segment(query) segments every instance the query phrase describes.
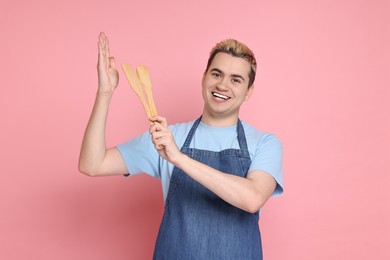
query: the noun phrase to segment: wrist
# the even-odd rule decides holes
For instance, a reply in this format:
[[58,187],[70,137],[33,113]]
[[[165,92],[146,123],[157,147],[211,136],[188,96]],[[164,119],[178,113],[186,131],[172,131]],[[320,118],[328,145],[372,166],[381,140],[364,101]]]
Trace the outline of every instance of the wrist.
[[103,92],[97,91],[96,96],[96,98],[99,98],[108,99],[106,98],[110,99],[112,97],[113,93],[114,92]]
[[177,167],[181,169],[183,169],[184,165],[187,164],[188,160],[192,159],[185,154],[180,152],[180,153],[174,161],[172,161],[172,165],[173,164]]

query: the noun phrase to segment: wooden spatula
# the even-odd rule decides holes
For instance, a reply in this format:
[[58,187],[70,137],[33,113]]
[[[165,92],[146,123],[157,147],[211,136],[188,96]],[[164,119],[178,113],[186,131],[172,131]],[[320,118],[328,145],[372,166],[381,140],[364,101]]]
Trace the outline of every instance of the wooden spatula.
[[146,93],[150,110],[151,116],[155,116],[157,115],[157,111],[155,105],[153,97],[151,80],[150,79],[148,68],[142,65],[139,65],[136,70],[138,77],[142,84]]
[[[132,88],[136,94],[139,98],[143,106],[147,116],[149,118],[157,115],[157,111],[155,105],[152,92],[151,82],[148,71],[147,67],[141,65],[137,67],[137,75],[131,65],[127,64],[122,64],[122,68],[125,73],[127,79]],[[144,95],[144,94],[148,95],[147,96],[147,102]]]

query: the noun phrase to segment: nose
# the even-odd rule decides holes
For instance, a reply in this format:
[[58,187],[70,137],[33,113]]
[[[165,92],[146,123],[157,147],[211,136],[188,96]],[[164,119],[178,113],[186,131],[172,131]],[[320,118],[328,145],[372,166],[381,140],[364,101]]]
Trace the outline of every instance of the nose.
[[228,79],[225,78],[221,78],[220,82],[217,85],[217,89],[221,91],[227,91],[228,89]]

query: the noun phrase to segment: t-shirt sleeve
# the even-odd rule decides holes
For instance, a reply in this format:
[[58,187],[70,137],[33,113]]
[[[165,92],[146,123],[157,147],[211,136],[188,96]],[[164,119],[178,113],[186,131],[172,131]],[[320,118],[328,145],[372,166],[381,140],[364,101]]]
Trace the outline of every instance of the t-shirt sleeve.
[[283,193],[283,180],[282,157],[282,145],[278,138],[274,135],[270,134],[266,134],[261,137],[257,145],[255,154],[252,161],[249,171],[260,170],[272,175],[277,183],[273,196],[277,196]]
[[159,169],[159,156],[156,150],[153,145],[149,132],[146,132],[124,143],[117,145],[117,147],[121,154],[124,160],[129,173],[125,176],[138,174],[141,173],[145,173],[157,178],[160,178]]

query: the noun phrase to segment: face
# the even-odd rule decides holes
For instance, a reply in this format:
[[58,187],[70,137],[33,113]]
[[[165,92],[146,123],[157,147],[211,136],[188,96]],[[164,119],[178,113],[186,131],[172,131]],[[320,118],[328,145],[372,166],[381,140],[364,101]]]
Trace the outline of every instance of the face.
[[205,104],[203,114],[203,116],[217,119],[224,118],[236,123],[238,117],[239,109],[242,103],[250,98],[253,90],[253,86],[248,87],[249,81],[250,63],[242,58],[236,57],[229,54],[220,52],[215,56],[208,70],[204,75],[202,81],[202,93]]

